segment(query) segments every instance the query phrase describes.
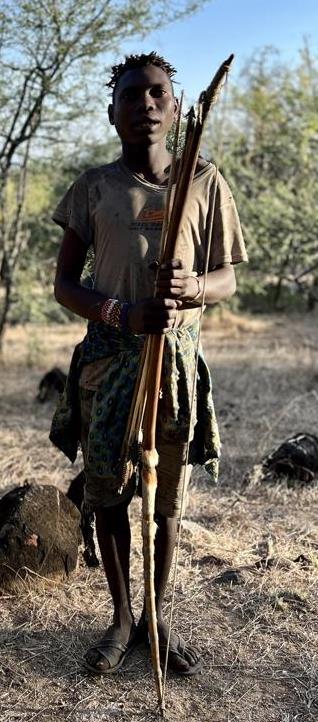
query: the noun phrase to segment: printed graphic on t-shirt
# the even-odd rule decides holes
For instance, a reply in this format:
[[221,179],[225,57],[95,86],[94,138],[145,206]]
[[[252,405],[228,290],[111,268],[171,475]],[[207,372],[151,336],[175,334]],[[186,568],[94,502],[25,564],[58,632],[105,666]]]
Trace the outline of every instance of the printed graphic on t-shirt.
[[153,230],[160,230],[164,219],[164,209],[150,208],[144,207],[137,216],[136,220],[132,222],[129,226],[130,230],[146,231]]

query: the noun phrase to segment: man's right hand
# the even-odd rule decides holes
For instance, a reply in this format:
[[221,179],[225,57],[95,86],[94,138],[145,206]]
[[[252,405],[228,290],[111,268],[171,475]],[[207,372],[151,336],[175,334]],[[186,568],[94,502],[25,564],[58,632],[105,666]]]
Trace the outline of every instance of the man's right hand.
[[158,334],[167,333],[174,325],[177,315],[177,310],[181,303],[172,299],[167,299],[155,298],[141,301],[135,304],[129,309],[127,319],[128,326],[131,331],[136,334]]

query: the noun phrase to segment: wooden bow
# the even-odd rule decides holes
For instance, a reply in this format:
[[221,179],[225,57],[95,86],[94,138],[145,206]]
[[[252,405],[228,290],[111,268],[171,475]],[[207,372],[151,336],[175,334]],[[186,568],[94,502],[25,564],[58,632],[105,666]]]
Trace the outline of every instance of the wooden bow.
[[[160,662],[154,579],[154,544],[156,525],[154,521],[155,501],[157,485],[157,474],[158,454],[156,450],[156,427],[165,335],[148,335],[145,343],[121,457],[127,460],[130,454],[130,447],[136,438],[142,443],[142,518],[145,596],[148,630],[160,712],[164,714],[164,703],[162,677]],[[178,169],[176,173],[176,151],[180,126],[181,110],[177,127],[167,195],[165,219],[163,225],[161,263],[167,262],[175,257],[176,244],[181,228],[187,202],[196,167],[203,128],[210,108],[216,101],[221,87],[228,72],[234,56],[232,54],[219,68],[208,88],[200,94],[196,110],[192,107],[189,112],[183,153],[178,163]],[[129,476],[133,466],[128,462],[125,467],[125,477]],[[174,198],[171,209],[171,188],[175,184]]]

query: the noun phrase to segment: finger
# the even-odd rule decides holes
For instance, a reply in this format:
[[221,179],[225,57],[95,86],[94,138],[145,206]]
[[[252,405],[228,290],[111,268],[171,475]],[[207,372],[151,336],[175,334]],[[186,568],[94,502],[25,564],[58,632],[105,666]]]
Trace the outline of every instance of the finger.
[[163,306],[165,309],[169,309],[173,310],[177,309],[177,305],[176,301],[168,297],[169,298],[166,298],[160,299],[163,304]]
[[144,324],[148,326],[150,325],[154,327],[161,328],[171,321],[173,322],[177,316],[177,307],[172,309],[165,309],[157,310],[153,312],[148,311],[144,317]]
[[188,283],[188,279],[187,278],[183,278],[183,276],[179,276],[181,277],[173,278],[162,278],[158,281],[157,285],[157,289],[160,290],[167,288],[169,289],[173,287],[177,288],[181,288],[187,284]]
[[181,269],[175,269],[177,270],[169,269],[163,269],[165,270],[159,272],[157,279],[157,284],[164,282],[166,282],[172,279],[185,279],[189,277],[189,272],[185,270]]
[[165,333],[175,326],[175,319],[169,319],[163,320],[159,324],[156,320],[156,324],[153,319],[145,323],[144,327],[145,331],[143,332],[150,334],[158,334]]
[[176,309],[172,309],[161,313],[162,314],[156,314],[156,316],[149,317],[146,319],[149,324],[152,320],[152,322],[159,327],[160,326],[164,327],[163,326],[170,322],[174,322],[174,321],[177,316],[177,311]]
[[169,320],[170,319],[174,320],[177,316],[177,309],[170,309],[166,312],[165,317],[165,318]]
[[188,282],[184,279],[171,279],[168,281],[164,282],[157,285],[156,290],[157,295],[164,299],[165,295],[169,299],[171,296],[171,292],[184,293],[188,286]]
[[186,287],[182,281],[182,283],[174,285],[169,286],[158,290],[157,291],[158,298],[162,298],[167,297],[176,301],[179,299],[185,298],[187,295],[187,285]]
[[170,287],[173,288],[177,288],[181,289],[185,287],[185,279],[183,278],[172,278],[170,281]]
[[178,288],[174,288],[167,291],[166,289],[163,295],[166,297],[167,296],[172,300],[176,301],[181,298],[183,298],[184,294],[182,290]]
[[175,300],[171,299],[168,295],[160,297],[157,297],[149,302],[147,303],[147,307],[145,308],[145,312],[150,314],[159,312],[163,310],[168,308],[175,309],[177,308],[177,304]]
[[171,269],[180,269],[184,267],[183,261],[180,259],[173,259],[171,260],[161,264],[160,269],[164,270]]
[[163,298],[165,297],[165,293],[167,298],[170,298],[171,291],[172,292],[182,293],[185,289],[186,285],[183,279],[179,279],[181,280],[177,280],[177,282],[171,281],[169,283],[163,284],[157,287],[157,293]]

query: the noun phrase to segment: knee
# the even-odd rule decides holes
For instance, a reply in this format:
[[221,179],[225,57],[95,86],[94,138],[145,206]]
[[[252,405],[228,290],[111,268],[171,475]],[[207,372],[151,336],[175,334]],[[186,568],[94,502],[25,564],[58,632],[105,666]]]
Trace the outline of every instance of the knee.
[[111,507],[101,507],[96,509],[95,514],[96,520],[96,524],[97,532],[99,528],[100,529],[107,531],[111,533],[120,528],[124,524],[128,523],[128,502],[124,502],[123,504],[119,504]]
[[156,512],[155,520],[159,530],[166,533],[168,535],[175,535],[178,527],[178,519],[174,517],[169,517],[165,516],[158,512]]

